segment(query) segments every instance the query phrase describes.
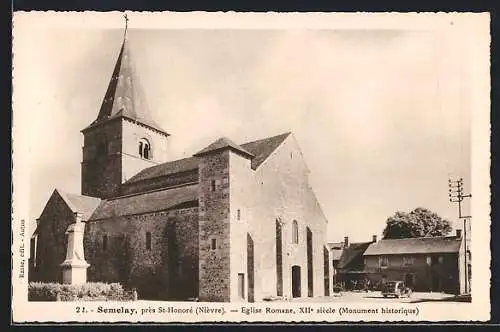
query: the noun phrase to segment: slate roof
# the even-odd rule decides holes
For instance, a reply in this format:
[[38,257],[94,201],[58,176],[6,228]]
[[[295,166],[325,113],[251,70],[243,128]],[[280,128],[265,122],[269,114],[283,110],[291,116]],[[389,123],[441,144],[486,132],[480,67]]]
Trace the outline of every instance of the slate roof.
[[286,133],[267,138],[243,144],[240,146],[256,156],[252,159],[251,164],[252,169],[257,169],[271,154],[291,133],[290,131]]
[[137,174],[129,179],[126,183],[131,183],[149,179],[157,177],[164,176],[187,171],[196,170],[198,167],[198,159],[194,157],[190,157],[188,158],[181,159],[174,161],[168,162],[150,167],[145,169],[141,171]]
[[255,156],[239,145],[235,143],[226,137],[222,137],[217,140],[211,144],[194,155],[195,156],[202,156],[214,152],[225,149],[230,149],[238,153],[250,158]]
[[[156,177],[165,176],[181,172],[196,170],[198,167],[198,157],[189,157],[186,158],[157,165],[145,169],[129,179],[126,184],[134,183],[140,181],[151,179]],[[263,139],[239,145],[227,142],[226,143],[238,146],[248,153],[254,156],[251,161],[251,166],[254,170],[258,168],[272,153],[292,132],[288,132],[286,133]]]
[[361,258],[369,246],[370,246],[371,242],[365,242],[361,243],[352,243],[342,251],[342,254],[339,261],[338,266],[339,269],[345,269],[358,268],[356,267],[350,266],[357,258]]
[[364,254],[365,256],[370,255],[420,254],[433,253],[453,253],[458,252],[461,244],[461,239],[454,236],[449,236],[447,237],[428,237],[416,238],[394,239],[389,239],[381,240],[371,245]]
[[73,212],[78,212],[82,214],[82,220],[88,220],[100,203],[101,199],[93,197],[75,194],[71,193],[67,193],[56,188],[57,193],[61,196],[68,206]]
[[126,35],[125,37],[116,63],[104,98],[98,115],[97,119],[86,128],[83,131],[98,125],[109,120],[124,117],[147,126],[154,130],[163,134],[168,135],[153,119],[150,112],[141,86],[139,80],[134,71],[131,60]]
[[101,219],[106,219],[119,216],[123,216],[171,209],[188,202],[197,201],[198,197],[197,184],[186,186],[163,190],[147,192],[133,195],[119,197],[102,201],[89,220],[93,221]]

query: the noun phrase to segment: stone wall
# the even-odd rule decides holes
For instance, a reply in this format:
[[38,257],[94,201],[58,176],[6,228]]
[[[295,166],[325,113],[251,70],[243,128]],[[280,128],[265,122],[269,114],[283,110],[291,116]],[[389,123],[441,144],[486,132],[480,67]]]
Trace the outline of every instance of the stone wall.
[[[147,127],[128,120],[122,120],[122,166],[121,179],[122,183],[126,181],[135,175],[140,171],[148,167],[163,163],[167,161],[167,147],[168,137],[165,136]],[[151,147],[150,159],[141,158],[139,154],[139,142],[141,139],[145,139],[150,143]]]
[[36,253],[36,268],[28,273],[35,274],[29,278],[31,280],[49,282],[61,282],[62,272],[60,265],[65,259],[66,255],[66,245],[67,241],[65,233],[69,225],[76,221],[75,215],[69,208],[59,194],[55,191],[50,198],[39,219],[38,226],[38,237]]
[[324,295],[329,297],[330,293],[330,252],[327,247],[328,246],[324,246],[323,252],[323,256],[324,280]]
[[[249,223],[252,222],[252,215],[245,201],[248,197],[254,185],[254,172],[251,168],[251,164],[250,160],[234,152],[230,152],[229,159],[230,215],[230,239],[231,243],[230,250],[231,272],[230,270],[231,292],[231,302],[260,300],[255,297],[256,287],[258,288],[260,281],[256,278],[258,271],[256,271],[259,267],[258,262],[259,258],[255,256],[258,252],[256,245],[259,241],[260,234],[250,228]],[[244,293],[240,294],[239,276],[243,275],[244,285]]]
[[122,174],[121,170],[122,164],[121,160],[122,144],[122,129],[120,120],[114,120],[92,129],[84,133],[84,138],[81,185],[83,195],[102,198],[103,197],[111,197],[117,193],[122,182],[121,181]]
[[[167,158],[167,137],[152,130],[145,126],[123,119],[117,119],[105,123],[84,133],[84,140],[82,170],[82,194],[95,197],[112,197],[119,194],[120,185],[145,168],[165,162]],[[139,154],[139,142],[142,138],[150,142],[152,158],[148,159],[141,158]]]
[[225,302],[230,301],[230,239],[229,194],[229,151],[225,150],[217,153],[200,157],[199,172],[199,250],[200,295],[200,301],[210,301]]
[[[292,266],[297,265],[301,267],[301,296],[308,296],[307,260],[307,227],[312,233],[312,265],[313,289],[312,296],[320,296],[324,294],[323,246],[326,242],[327,221],[309,184],[309,171],[305,163],[299,147],[292,134],[283,143],[256,172],[256,184],[260,194],[255,195],[258,199],[258,210],[254,217],[257,224],[253,227],[262,229],[263,237],[268,240],[272,247],[262,246],[262,250],[267,250],[274,253],[276,249],[275,230],[275,221],[278,216],[283,222],[282,232],[283,250],[283,295],[290,297],[292,288]],[[271,264],[272,260],[267,261],[263,258],[260,264],[263,268],[261,274],[258,278],[262,280],[275,280],[270,275],[276,275],[276,268]],[[292,238],[293,220],[298,220],[299,240],[297,244],[293,243]],[[270,283],[261,285],[262,296],[276,292]]]
[[[327,220],[323,214],[308,181],[309,172],[294,137],[290,135],[257,170],[253,171],[246,164],[246,160],[239,156],[231,157],[230,187],[231,243],[231,256],[238,256],[238,252],[245,252],[237,248],[241,244],[245,245],[244,238],[246,232],[250,233],[254,241],[255,293],[255,302],[262,301],[264,297],[278,294],[278,271],[277,262],[281,260],[282,288],[284,296],[291,296],[292,282],[291,274],[292,266],[297,265],[301,267],[301,293],[305,298],[308,294],[307,253],[307,228],[311,230],[312,238],[312,296],[322,296],[325,292],[323,254],[323,247],[326,243]],[[276,222],[279,218],[283,223],[281,228],[282,248],[281,259],[277,259],[276,247],[277,249]],[[237,277],[238,269],[245,271],[246,257],[233,260],[237,263],[231,265],[231,280]],[[292,243],[292,220],[297,220],[299,229],[299,243]],[[240,210],[240,220],[236,217]]]
[[[138,215],[120,217],[87,223],[84,242],[86,259],[90,266],[88,270],[90,281],[112,281],[121,282],[130,287],[138,288],[139,296],[143,298],[162,299],[174,299],[185,300],[189,298],[198,296],[198,207],[168,211],[162,211]],[[151,249],[146,248],[146,236],[147,232],[151,233]],[[108,238],[106,251],[103,247],[104,235]]]

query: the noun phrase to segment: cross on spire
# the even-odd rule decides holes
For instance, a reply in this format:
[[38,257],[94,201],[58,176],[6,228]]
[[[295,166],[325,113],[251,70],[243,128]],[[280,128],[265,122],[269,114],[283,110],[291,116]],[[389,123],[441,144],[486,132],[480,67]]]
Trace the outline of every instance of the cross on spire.
[[129,19],[126,13],[124,14],[125,24],[125,35],[126,37],[128,27],[128,23]]

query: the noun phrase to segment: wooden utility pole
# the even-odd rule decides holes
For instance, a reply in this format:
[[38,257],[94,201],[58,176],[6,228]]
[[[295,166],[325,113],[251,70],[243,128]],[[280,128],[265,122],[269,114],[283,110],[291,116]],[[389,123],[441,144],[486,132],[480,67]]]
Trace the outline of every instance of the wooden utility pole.
[[463,190],[463,178],[459,178],[458,180],[448,180],[449,190],[449,198],[450,202],[454,203],[458,203],[458,212],[459,220],[463,219],[464,248],[465,252],[464,258],[465,270],[465,293],[469,292],[468,267],[468,262],[467,231],[467,220],[470,220],[471,216],[469,215],[462,215],[462,206],[461,204],[464,198],[472,198],[471,194],[465,194]]

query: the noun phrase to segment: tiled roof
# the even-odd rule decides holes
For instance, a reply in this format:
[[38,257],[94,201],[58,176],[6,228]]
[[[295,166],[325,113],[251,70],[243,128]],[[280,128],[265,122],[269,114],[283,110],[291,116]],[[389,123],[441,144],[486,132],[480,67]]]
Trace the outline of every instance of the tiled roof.
[[243,144],[240,146],[256,156],[252,159],[251,164],[252,169],[257,169],[271,154],[292,132],[288,132],[286,133],[271,137]]
[[447,237],[427,237],[417,238],[395,239],[389,239],[381,240],[373,244],[366,250],[365,255],[385,255],[394,254],[441,253],[451,253],[458,252],[461,244],[461,239],[454,236],[449,236]]
[[86,128],[85,130],[112,119],[123,117],[136,121],[166,135],[168,135],[153,119],[150,112],[138,78],[135,74],[130,57],[130,53],[128,47],[127,39],[125,37],[107,89],[97,119]]
[[169,189],[149,192],[133,195],[120,197],[102,201],[89,220],[107,219],[112,217],[138,214],[171,209],[188,202],[197,201],[198,197],[197,184]]
[[349,265],[356,259],[362,257],[365,252],[371,243],[372,242],[368,242],[364,243],[352,243],[342,251],[342,254],[339,261],[338,266],[339,269],[350,269]]
[[101,199],[93,197],[64,192],[58,189],[56,190],[66,203],[70,209],[74,212],[78,212],[82,214],[82,220],[88,220],[89,218],[98,206],[101,201]]
[[254,157],[254,155],[242,147],[237,144],[233,142],[229,139],[225,137],[222,137],[217,140],[211,144],[194,155],[195,156],[201,156],[206,154],[224,149],[230,149],[234,151],[250,158]]
[[161,176],[164,176],[186,171],[195,170],[198,168],[198,159],[194,157],[186,158],[161,164],[147,168],[141,171],[137,174],[128,180],[126,183],[131,183],[153,178]]
[[[198,161],[197,157],[190,157],[157,165],[147,168],[141,171],[126,182],[128,184],[161,176],[165,176],[173,174],[198,169]],[[291,133],[287,133],[283,134],[243,144],[239,146],[254,156],[251,162],[251,166],[254,170],[263,163],[271,154]]]

